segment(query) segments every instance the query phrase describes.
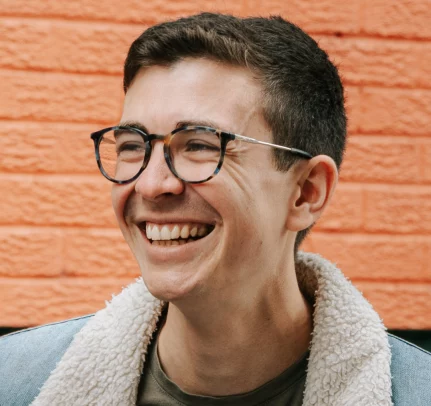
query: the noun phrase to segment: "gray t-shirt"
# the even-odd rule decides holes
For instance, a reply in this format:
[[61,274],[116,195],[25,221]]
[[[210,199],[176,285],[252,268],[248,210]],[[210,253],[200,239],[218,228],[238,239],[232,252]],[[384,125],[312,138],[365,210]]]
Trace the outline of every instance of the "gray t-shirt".
[[137,402],[137,406],[185,406],[199,406],[204,405],[213,406],[252,406],[256,405],[275,406],[298,406],[302,405],[303,396],[309,352],[305,353],[300,359],[281,374],[272,380],[252,391],[244,394],[230,396],[214,397],[194,395],[184,392],[166,376],[160,365],[157,352],[157,335],[149,348],[143,374],[139,385]]

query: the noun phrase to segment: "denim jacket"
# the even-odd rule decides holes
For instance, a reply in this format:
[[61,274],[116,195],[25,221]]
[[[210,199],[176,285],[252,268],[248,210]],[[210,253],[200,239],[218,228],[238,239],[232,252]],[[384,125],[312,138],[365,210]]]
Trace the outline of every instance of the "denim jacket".
[[[112,405],[130,406],[136,404],[136,395],[140,376],[145,364],[146,349],[164,305],[149,293],[141,279],[127,288],[105,308],[95,314],[14,333],[0,339],[0,406],[7,406],[61,406]],[[431,406],[431,354],[405,341],[387,334],[377,315],[369,304],[336,267],[316,255],[300,254],[297,266],[298,280],[304,293],[315,304],[313,337],[311,345],[303,405],[360,406]]]

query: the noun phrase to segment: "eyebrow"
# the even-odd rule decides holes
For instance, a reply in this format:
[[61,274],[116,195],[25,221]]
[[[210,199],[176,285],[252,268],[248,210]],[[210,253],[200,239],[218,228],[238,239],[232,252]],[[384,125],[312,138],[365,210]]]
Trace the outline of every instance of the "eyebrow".
[[131,127],[136,128],[147,134],[149,134],[149,132],[146,127],[142,123],[135,121],[125,121],[119,123],[119,126],[126,127]]
[[185,126],[200,126],[211,127],[217,129],[221,127],[217,124],[209,120],[183,120],[179,122],[178,122],[176,126],[176,128],[182,127]]
[[[185,126],[203,126],[218,129],[220,128],[220,126],[214,122],[209,120],[182,120],[176,123],[175,129]],[[145,125],[137,121],[123,121],[125,122],[120,122],[119,126],[131,127],[136,128],[142,131],[147,134],[151,134],[150,133],[145,126]]]

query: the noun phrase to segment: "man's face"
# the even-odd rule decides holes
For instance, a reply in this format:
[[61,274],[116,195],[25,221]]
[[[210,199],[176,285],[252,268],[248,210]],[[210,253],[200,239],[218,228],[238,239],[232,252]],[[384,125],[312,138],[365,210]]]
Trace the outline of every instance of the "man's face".
[[[288,242],[293,242],[294,234],[285,229],[289,203],[292,199],[292,174],[277,172],[272,163],[271,148],[233,141],[229,143],[221,172],[204,184],[187,184],[178,179],[170,172],[164,159],[162,141],[155,141],[148,167],[135,182],[125,185],[114,185],[112,191],[113,206],[122,232],[138,262],[146,284],[152,294],[161,299],[173,301],[196,295],[222,295],[225,299],[248,291],[247,286],[265,283],[265,279],[274,269],[284,267]],[[202,124],[272,143],[271,133],[263,118],[260,103],[261,86],[248,70],[204,59],[186,59],[168,67],[154,66],[139,72],[126,95],[121,123],[139,123],[151,133],[166,134],[185,123]],[[180,241],[184,235],[184,242],[153,242],[160,236],[166,238]],[[194,238],[189,237],[194,227],[199,234]]]

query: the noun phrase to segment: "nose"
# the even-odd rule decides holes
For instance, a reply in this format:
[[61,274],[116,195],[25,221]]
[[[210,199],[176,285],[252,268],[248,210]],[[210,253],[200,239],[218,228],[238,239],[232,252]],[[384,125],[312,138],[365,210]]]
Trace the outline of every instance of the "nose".
[[161,196],[170,195],[178,195],[182,193],[184,189],[184,182],[176,177],[170,170],[167,165],[166,161],[164,157],[163,145],[163,141],[154,141],[150,160],[147,166],[137,180],[135,186],[135,191],[142,196],[145,200],[155,201],[159,200]]

